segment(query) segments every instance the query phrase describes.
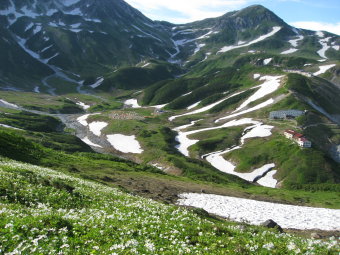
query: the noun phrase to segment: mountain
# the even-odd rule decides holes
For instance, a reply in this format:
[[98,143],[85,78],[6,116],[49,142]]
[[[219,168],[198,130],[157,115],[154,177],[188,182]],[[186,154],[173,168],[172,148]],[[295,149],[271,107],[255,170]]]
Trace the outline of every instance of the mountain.
[[[0,5],[0,187],[1,220],[0,250],[8,254],[24,251],[31,254],[60,253],[141,253],[145,254],[182,253],[240,254],[269,253],[286,254],[310,252],[336,254],[340,246],[333,238],[338,235],[338,219],[340,204],[340,37],[325,31],[312,31],[294,28],[263,6],[256,5],[218,17],[179,25],[151,20],[121,0],[1,0]],[[304,236],[298,238],[248,224],[260,224],[270,218],[281,225],[275,229]],[[329,241],[312,241],[304,238],[312,233],[312,238],[331,237]],[[179,208],[178,204],[197,208]]]
[[220,17],[181,25],[176,25],[165,22],[152,21],[122,0],[105,0],[101,1],[87,0],[72,1],[52,0],[47,1],[37,0],[33,1],[5,0],[0,3],[1,54],[2,58],[0,78],[3,88],[54,93],[67,85],[70,91],[81,92],[84,84],[86,89],[96,88],[107,77],[112,77],[106,83],[105,88],[115,88],[115,72],[119,72],[121,67],[145,67],[149,60],[157,60],[152,67],[157,67],[154,72],[136,71],[142,75],[151,77],[160,65],[164,75],[157,79],[146,78],[142,88],[162,79],[174,77],[182,72],[176,67],[171,67],[167,63],[178,64],[186,69],[210,60],[215,61],[230,52],[252,53],[257,51],[286,54],[314,59],[322,58],[339,59],[339,37],[328,33],[315,33],[311,31],[301,30],[291,27],[269,10],[259,5],[251,6],[242,10],[228,13]]
[[150,58],[166,60],[169,56],[168,51],[172,51],[172,44],[169,37],[168,28],[158,22],[154,22],[144,16],[121,0],[113,1],[109,0],[97,1],[90,0],[74,1],[17,1],[7,0],[2,2],[0,8],[2,37],[1,41],[4,58],[2,79],[10,86],[13,78],[15,84],[26,82],[25,88],[32,87],[32,83],[36,83],[36,77],[44,77],[56,72],[59,78],[66,74],[72,81],[79,81],[78,75],[88,78],[89,74],[98,76],[115,69],[120,66],[130,66],[140,62],[146,58]]

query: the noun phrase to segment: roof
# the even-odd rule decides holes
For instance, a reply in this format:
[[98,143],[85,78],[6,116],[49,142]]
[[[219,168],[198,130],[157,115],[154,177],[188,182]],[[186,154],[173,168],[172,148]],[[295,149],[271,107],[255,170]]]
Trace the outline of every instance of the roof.
[[296,132],[293,130],[285,130],[285,133],[289,133],[293,135],[295,135]]

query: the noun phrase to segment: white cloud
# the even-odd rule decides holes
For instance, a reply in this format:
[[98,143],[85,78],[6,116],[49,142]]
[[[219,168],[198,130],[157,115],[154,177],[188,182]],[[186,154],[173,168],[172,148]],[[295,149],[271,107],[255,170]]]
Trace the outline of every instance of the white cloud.
[[[147,16],[152,19],[165,20],[172,22],[179,23],[183,23],[193,21],[201,20],[205,18],[214,17],[220,16],[229,11],[239,9],[246,6],[246,5],[253,0],[124,0],[129,4],[143,12]],[[176,15],[172,14],[176,13]]]
[[292,22],[289,24],[295,27],[317,31],[323,30],[321,31],[327,31],[335,34],[340,35],[340,22],[332,24],[332,23],[317,22],[309,21],[301,21],[297,22]]

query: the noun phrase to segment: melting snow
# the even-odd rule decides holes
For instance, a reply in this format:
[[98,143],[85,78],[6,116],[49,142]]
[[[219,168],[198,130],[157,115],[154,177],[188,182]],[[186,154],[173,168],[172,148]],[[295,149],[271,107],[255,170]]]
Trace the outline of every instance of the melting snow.
[[84,20],[90,22],[100,23],[103,22],[99,19],[96,19],[84,18]]
[[187,107],[187,110],[190,110],[196,107],[200,104],[201,101],[199,101]]
[[31,29],[34,25],[35,24],[31,23],[27,26],[26,25],[25,32],[26,32]]
[[290,54],[295,52],[299,50],[295,48],[291,48],[287,50],[280,53],[281,54],[285,55],[286,54]]
[[97,144],[96,144],[89,140],[90,139],[86,136],[85,138],[81,139],[82,141],[89,145],[94,147],[103,148],[103,147]]
[[9,107],[14,108],[18,108],[20,107],[15,104],[10,103],[4,100],[0,99],[0,104],[2,104]]
[[96,121],[89,124],[89,129],[93,134],[97,136],[101,136],[101,130],[107,126],[108,124],[105,122],[100,122]]
[[215,122],[216,123],[220,122],[222,120],[231,118],[235,117],[251,112],[265,107],[273,103],[274,103],[274,99],[271,98],[266,101],[255,106],[243,111],[235,113],[231,115],[217,119]]
[[92,115],[94,115],[99,114],[97,113],[95,114],[86,114],[81,116],[77,118],[77,120],[80,124],[84,126],[88,126],[87,118]]
[[[220,151],[207,154],[202,156],[203,158],[205,157],[208,162],[217,169],[223,172],[234,175],[251,182],[263,177],[267,172],[274,168],[275,164],[267,164],[260,168],[256,169],[249,173],[243,173],[235,172],[236,166],[230,162],[224,159],[223,155],[224,155],[230,152],[241,148],[245,141],[245,139],[259,137],[267,137],[271,135],[271,131],[273,126],[264,125],[260,122],[254,121],[250,119],[241,119],[240,122],[242,124],[250,123],[255,125],[246,128],[244,131],[251,130],[240,138],[241,144],[240,146],[236,146],[230,149],[224,151]],[[230,123],[237,123],[237,121],[235,122],[231,121]]]
[[47,16],[51,16],[59,11],[56,9],[49,9],[46,13]]
[[42,26],[40,25],[38,25],[34,28],[33,33],[35,34],[39,33],[42,29]]
[[332,47],[330,46],[328,46],[328,41],[332,38],[330,37],[326,37],[328,38],[320,39],[319,42],[322,46],[322,48],[318,51],[317,52],[322,58],[327,59],[326,55],[325,54],[328,49]]
[[68,7],[81,1],[82,0],[64,0],[62,1],[64,5]]
[[58,56],[59,54],[60,53],[56,53],[56,55],[55,53],[52,57],[45,59],[40,60],[46,64],[48,64],[49,61],[54,58]]
[[207,45],[203,43],[201,44],[196,44],[196,49],[194,51],[194,55],[202,49],[200,48],[202,48]]
[[141,107],[138,103],[137,99],[129,99],[125,101],[124,104],[124,105],[129,106],[133,108],[141,108]]
[[236,93],[232,95],[222,99],[216,102],[201,108],[184,114],[178,115],[173,116],[169,117],[169,121],[173,121],[175,119],[179,117],[201,113],[207,111],[211,109],[215,106],[230,98],[240,94],[244,92],[245,91],[241,91],[241,92]]
[[273,176],[277,173],[277,170],[271,170],[263,177],[258,180],[257,183],[262,186],[268,187],[275,188],[278,182]]
[[262,76],[259,74],[254,74],[253,78],[256,79],[260,78]]
[[319,37],[323,38],[325,35],[324,36],[324,32],[320,31],[317,31],[315,34]]
[[263,62],[264,65],[268,65],[272,60],[272,58],[266,58],[268,59],[264,59]]
[[262,81],[264,81],[264,83],[254,88],[261,87],[257,91],[240,105],[234,112],[236,112],[246,107],[248,104],[257,100],[276,91],[279,88],[281,79],[284,76],[264,76],[259,79]]
[[218,52],[218,53],[222,53],[235,49],[243,47],[249,46],[256,43],[266,39],[272,36],[278,32],[281,28],[282,27],[275,26],[277,27],[273,27],[272,31],[265,35],[263,35],[256,39],[245,44],[234,46],[226,46],[222,48]]
[[69,29],[71,31],[75,33],[78,33],[84,30],[80,29],[71,29],[73,28]]
[[8,128],[16,130],[24,130],[22,129],[21,129],[11,126],[5,124],[1,124],[0,122],[0,127]]
[[144,31],[138,27],[134,25],[130,25],[139,31],[145,34],[146,35],[147,35],[157,40],[158,41],[162,42],[160,39],[152,35],[151,34]]
[[108,142],[112,145],[115,149],[124,153],[130,153],[141,154],[143,151],[139,143],[136,139],[135,135],[129,136],[124,135],[120,134],[115,134],[113,135],[107,135]]
[[300,37],[299,35],[297,39],[290,40],[288,41],[293,47],[297,47],[298,46],[298,42],[304,39],[305,38],[301,35]]
[[83,16],[83,15],[82,11],[78,8],[76,8],[70,11],[64,11],[65,14],[74,15],[76,15]]
[[337,51],[339,51],[340,50],[340,46],[339,45],[335,45],[331,47]]
[[199,140],[193,140],[187,137],[190,135],[197,133],[202,132],[219,129],[233,126],[237,126],[252,123],[250,124],[255,124],[258,122],[255,122],[250,119],[243,119],[239,120],[234,120],[224,124],[220,126],[213,127],[196,130],[185,132],[180,131],[195,124],[195,123],[199,121],[194,121],[187,125],[181,126],[173,130],[178,132],[178,136],[177,134],[176,139],[179,143],[180,144],[175,147],[184,155],[189,157],[189,153],[188,148],[193,145],[197,143]]
[[72,23],[71,28],[75,29],[80,27],[81,25],[81,23],[75,23],[77,24],[73,24]]
[[331,64],[329,65],[319,66],[319,71],[318,71],[312,74],[315,76],[317,76],[324,73],[333,67],[337,65],[335,64]]
[[41,50],[41,52],[43,52],[51,48],[52,46],[53,48],[53,45],[49,45],[51,46],[48,46]]
[[152,63],[147,63],[142,66],[140,67],[144,68],[150,65]]
[[91,105],[86,105],[85,103],[78,101],[80,102],[75,103],[80,106],[85,110],[91,107],[89,106]]
[[90,85],[89,86],[95,89],[96,88],[98,87],[103,83],[104,79],[103,77],[98,77],[96,82],[94,84]]
[[205,194],[186,193],[181,195],[177,204],[201,208],[209,212],[229,219],[234,221],[241,222],[247,221],[251,224],[259,225],[269,219],[271,219],[278,223],[282,228],[305,229],[316,229],[332,231],[339,230],[340,228],[340,210],[334,209],[317,208],[280,204],[233,197]]

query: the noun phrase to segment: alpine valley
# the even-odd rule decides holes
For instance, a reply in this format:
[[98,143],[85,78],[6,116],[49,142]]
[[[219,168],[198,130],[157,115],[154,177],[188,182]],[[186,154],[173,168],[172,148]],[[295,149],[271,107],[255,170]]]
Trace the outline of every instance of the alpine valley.
[[293,27],[261,5],[254,5],[222,16],[180,25],[151,20],[122,0],[0,0],[0,254],[338,254],[340,229],[340,36],[324,31],[311,31]]

